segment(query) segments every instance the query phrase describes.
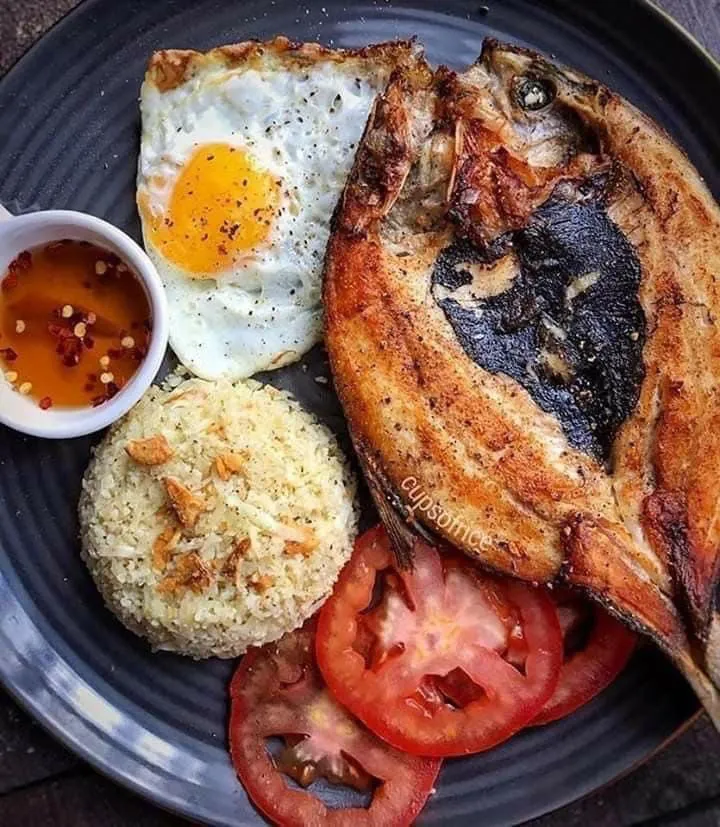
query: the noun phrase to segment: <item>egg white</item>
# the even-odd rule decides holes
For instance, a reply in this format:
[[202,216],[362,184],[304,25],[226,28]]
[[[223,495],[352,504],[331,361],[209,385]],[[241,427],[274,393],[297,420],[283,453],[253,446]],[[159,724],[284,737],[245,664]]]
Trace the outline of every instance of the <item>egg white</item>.
[[184,365],[203,379],[242,378],[295,361],[321,339],[321,272],[331,217],[347,176],[377,89],[377,80],[358,77],[341,64],[327,62],[299,69],[208,67],[177,88],[164,92],[146,82],[141,96],[142,132],[137,191],[144,194],[154,215],[166,212],[174,183],[199,145],[220,142],[242,148],[259,168],[281,180],[280,206],[267,238],[227,270],[201,279],[169,260],[154,242],[143,220],[146,247],[165,284],[169,301],[171,346]]

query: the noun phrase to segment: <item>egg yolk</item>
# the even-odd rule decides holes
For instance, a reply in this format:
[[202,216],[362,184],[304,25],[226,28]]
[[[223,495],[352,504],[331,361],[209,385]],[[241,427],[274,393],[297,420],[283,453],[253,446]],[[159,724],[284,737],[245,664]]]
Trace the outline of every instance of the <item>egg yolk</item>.
[[202,145],[194,153],[175,182],[168,209],[162,216],[148,215],[147,200],[141,207],[145,218],[149,220],[151,239],[165,257],[195,277],[209,277],[230,267],[267,239],[280,199],[280,181],[265,170],[260,169],[244,149],[220,143]]

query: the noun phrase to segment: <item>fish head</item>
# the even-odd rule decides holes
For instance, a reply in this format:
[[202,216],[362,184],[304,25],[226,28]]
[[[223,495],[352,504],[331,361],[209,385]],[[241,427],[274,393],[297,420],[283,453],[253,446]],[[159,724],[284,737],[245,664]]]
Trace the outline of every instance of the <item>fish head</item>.
[[558,67],[537,54],[518,47],[504,45],[494,40],[487,40],[478,60],[465,75],[465,82],[474,86],[475,112],[485,127],[496,134],[505,146],[510,147],[535,167],[566,167],[578,153],[601,153],[601,114],[608,93],[601,85],[572,70]]
[[439,75],[439,97],[444,108],[444,119],[455,135],[455,164],[449,194],[450,214],[477,244],[487,245],[505,233],[522,228],[539,205],[546,201],[561,181],[588,179],[610,164],[603,148],[602,114],[608,93],[602,86],[578,73],[555,66],[534,53],[488,40],[476,63],[461,76],[446,70]]

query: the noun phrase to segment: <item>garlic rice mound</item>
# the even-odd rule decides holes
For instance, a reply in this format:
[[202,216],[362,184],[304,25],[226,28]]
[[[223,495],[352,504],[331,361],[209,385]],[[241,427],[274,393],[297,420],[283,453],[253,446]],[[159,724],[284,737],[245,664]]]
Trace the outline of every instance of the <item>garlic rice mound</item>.
[[199,658],[240,656],[249,646],[269,643],[302,624],[324,602],[351,553],[356,530],[355,482],[334,436],[286,393],[253,381],[235,383],[190,379],[169,391],[154,386],[125,418],[112,428],[97,449],[85,475],[79,509],[83,557],[109,608],[133,631],[147,638],[153,647]]

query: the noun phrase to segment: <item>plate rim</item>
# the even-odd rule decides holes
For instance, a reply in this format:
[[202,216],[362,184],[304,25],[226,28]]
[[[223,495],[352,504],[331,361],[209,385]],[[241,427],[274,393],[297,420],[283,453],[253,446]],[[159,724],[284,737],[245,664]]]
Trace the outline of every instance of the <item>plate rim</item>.
[[[677,20],[671,13],[659,5],[658,0],[632,0],[637,5],[647,7],[664,23],[674,30],[676,34],[686,41],[693,49],[708,65],[714,72],[720,81],[720,58],[716,58],[710,50],[699,39],[699,38]],[[83,0],[84,3],[89,0]]]
[[[0,569],[0,603],[3,607],[3,616],[0,620],[0,687],[53,738],[104,777],[139,796],[161,810],[192,822],[202,819],[204,823],[221,825],[227,822],[215,820],[204,806],[188,806],[187,796],[170,793],[164,784],[161,790],[148,782],[143,783],[133,769],[150,767],[135,754],[128,754],[106,733],[101,734],[109,749],[104,758],[83,739],[86,730],[93,729],[92,721],[74,712],[68,717],[66,705],[63,699],[53,691],[41,670],[21,657],[2,621],[10,617],[17,626],[36,628],[4,572]],[[557,803],[549,805],[531,818],[538,818],[588,798],[634,772],[661,752],[690,729],[704,712],[699,704],[698,709],[646,755],[603,783],[579,795],[557,795]],[[654,0],[631,0],[632,5],[654,16],[660,24],[672,31],[678,42],[696,54],[711,72],[720,88],[720,60],[691,32]],[[11,82],[16,74],[21,72],[47,38],[72,26],[76,17],[84,15],[95,6],[101,6],[107,0],[83,0],[63,15],[19,56],[0,77],[0,85]],[[42,702],[37,691],[24,685],[29,679],[38,680],[50,701]],[[7,663],[18,662],[20,677],[9,678]],[[123,756],[123,762],[113,762],[111,755]],[[156,773],[166,774],[162,768],[151,766]]]
[[[654,15],[658,21],[673,30],[677,36],[701,58],[716,75],[716,79],[720,82],[720,57],[716,58],[708,48],[689,30],[683,25],[668,11],[659,5],[658,0],[630,0],[631,4],[647,11]],[[22,64],[33,56],[36,49],[42,46],[43,41],[52,34],[70,24],[75,16],[85,12],[88,8],[105,2],[105,0],[81,0],[78,4],[65,13],[23,52],[7,69],[0,77],[0,85],[19,69],[23,69]]]

